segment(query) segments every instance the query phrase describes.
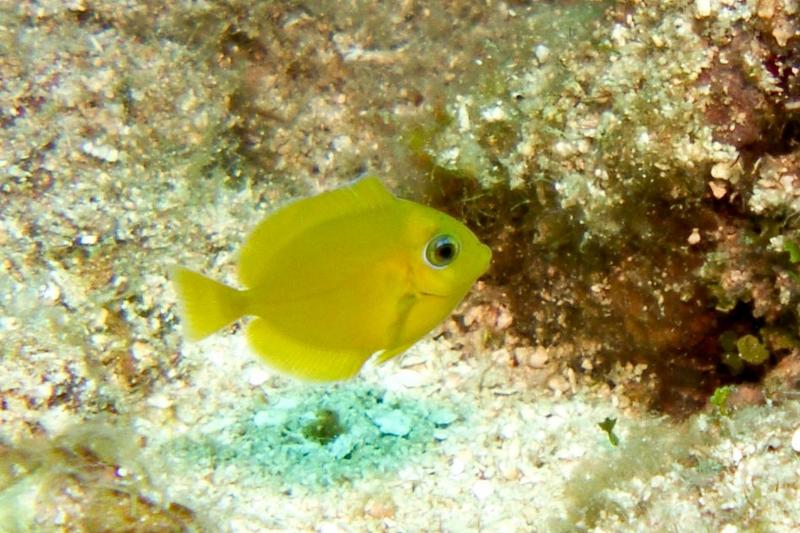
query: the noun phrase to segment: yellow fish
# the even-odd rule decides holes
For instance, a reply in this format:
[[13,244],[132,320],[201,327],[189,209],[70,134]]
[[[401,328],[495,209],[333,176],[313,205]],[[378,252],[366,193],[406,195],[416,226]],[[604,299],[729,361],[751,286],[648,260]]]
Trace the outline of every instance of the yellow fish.
[[355,375],[373,354],[383,363],[406,350],[450,314],[490,263],[491,253],[464,224],[432,208],[393,196],[378,178],[368,176],[350,185],[287,204],[262,220],[247,239],[239,256],[238,277],[245,289],[240,291],[178,266],[171,272],[178,296],[185,333],[190,340],[200,340],[243,316],[254,316],[246,331],[251,347],[268,365],[284,373],[314,381],[344,380]]

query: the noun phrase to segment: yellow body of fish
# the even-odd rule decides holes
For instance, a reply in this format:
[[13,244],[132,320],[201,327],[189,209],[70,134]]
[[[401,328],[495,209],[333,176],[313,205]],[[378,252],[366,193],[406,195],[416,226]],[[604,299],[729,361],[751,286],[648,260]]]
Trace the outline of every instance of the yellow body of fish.
[[238,267],[239,281],[247,288],[239,291],[179,266],[172,271],[188,339],[199,340],[245,315],[257,317],[247,327],[247,337],[253,349],[271,366],[280,371],[313,381],[330,381],[351,378],[374,353],[382,362],[404,351],[444,319],[461,300],[477,278],[487,270],[492,254],[465,225],[440,211],[392,195],[376,177],[368,177],[344,187],[290,203],[267,216],[252,232],[242,249]]

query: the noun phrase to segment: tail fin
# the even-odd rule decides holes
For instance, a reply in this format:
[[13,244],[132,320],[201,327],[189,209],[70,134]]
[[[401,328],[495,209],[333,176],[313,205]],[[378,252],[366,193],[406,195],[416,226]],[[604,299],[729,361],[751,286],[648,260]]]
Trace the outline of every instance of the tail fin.
[[180,313],[186,337],[190,340],[199,340],[208,336],[244,315],[245,305],[245,300],[242,292],[193,271],[180,267],[174,267],[171,271],[171,275],[178,297]]

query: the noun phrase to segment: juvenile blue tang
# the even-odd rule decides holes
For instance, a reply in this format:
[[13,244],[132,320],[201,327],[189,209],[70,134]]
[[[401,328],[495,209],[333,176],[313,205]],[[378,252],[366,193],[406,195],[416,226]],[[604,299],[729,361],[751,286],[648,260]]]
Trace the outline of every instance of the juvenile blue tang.
[[254,316],[246,331],[251,348],[270,366],[286,374],[313,381],[333,381],[351,378],[373,354],[382,363],[403,352],[448,316],[490,264],[491,252],[462,222],[432,208],[393,196],[377,177],[366,177],[349,185],[290,203],[266,216],[247,239],[239,256],[238,277],[245,289],[238,290],[178,266],[171,272],[179,300],[184,331],[189,340],[199,340],[244,316]]

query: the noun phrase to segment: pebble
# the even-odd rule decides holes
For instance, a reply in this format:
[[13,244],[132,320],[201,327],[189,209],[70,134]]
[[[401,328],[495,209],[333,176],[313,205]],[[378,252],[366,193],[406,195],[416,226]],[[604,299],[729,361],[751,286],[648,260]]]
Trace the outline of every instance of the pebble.
[[89,324],[92,330],[97,331],[101,331],[106,329],[106,323],[110,315],[109,311],[105,308],[101,308],[90,315],[89,320]]
[[566,392],[569,388],[569,382],[561,374],[555,374],[547,380],[547,386],[554,392],[562,393]]
[[439,408],[431,411],[428,418],[432,422],[436,425],[443,427],[449,425],[459,417],[455,413],[445,408]]
[[743,458],[744,455],[742,450],[737,447],[732,450],[731,457],[731,461],[735,464],[739,464]]
[[270,373],[264,369],[259,367],[252,367],[246,371],[246,378],[249,385],[253,387],[259,387],[269,379]]
[[328,449],[335,459],[341,459],[349,455],[352,451],[359,443],[352,435],[345,434],[338,437],[328,445]]
[[320,524],[317,528],[317,533],[343,533],[347,530],[342,529],[338,524],[327,522],[329,523],[324,523]]
[[548,353],[545,347],[541,346],[537,346],[534,348],[530,348],[524,347],[515,349],[515,355],[519,361],[525,361],[528,367],[539,369],[545,367],[549,359]]
[[99,240],[99,236],[95,234],[84,234],[79,236],[77,240],[80,245],[92,245],[96,244]]
[[718,183],[714,181],[709,181],[709,187],[713,195],[716,199],[720,199],[724,197],[727,193],[727,189],[725,185],[721,183]]
[[514,464],[503,462],[499,467],[499,472],[502,477],[507,481],[515,481],[521,478],[521,473],[518,467]]
[[116,148],[106,145],[95,145],[92,141],[87,141],[81,146],[81,150],[88,155],[101,160],[112,163],[118,161],[120,156],[119,152]]
[[411,419],[399,410],[384,411],[368,415],[373,422],[382,434],[402,437],[408,434],[411,428]]
[[283,424],[287,418],[286,411],[268,409],[266,410],[260,411],[253,416],[253,423],[256,427],[275,426]]
[[514,438],[518,433],[520,428],[518,422],[513,420],[509,420],[501,426],[498,432],[499,437],[504,440],[510,440]]
[[728,162],[718,162],[712,166],[710,173],[713,178],[724,180],[729,180],[732,176],[732,165]]
[[135,359],[139,361],[143,361],[150,358],[153,353],[153,349],[148,343],[141,341],[135,341],[131,347],[131,354]]
[[61,290],[59,286],[54,283],[47,283],[41,292],[42,299],[44,303],[50,305],[54,305],[60,301],[61,295]]
[[791,446],[794,451],[798,453],[800,453],[800,426],[793,434],[791,441]]
[[503,306],[499,308],[495,324],[496,329],[500,330],[504,330],[510,327],[513,322],[513,316],[507,308]]
[[459,456],[454,457],[450,467],[450,477],[457,477],[464,473],[467,464],[467,459],[461,455],[457,455]]
[[550,51],[548,47],[544,45],[540,44],[534,47],[534,53],[537,59],[540,64],[545,63],[549,59],[550,55]]
[[494,487],[491,481],[483,479],[475,482],[472,487],[472,492],[475,497],[479,500],[484,500],[491,496],[494,491]]
[[697,18],[704,18],[710,16],[712,11],[711,0],[696,0],[695,5],[695,10]]
[[432,436],[435,440],[439,441],[443,441],[447,439],[448,437],[448,433],[446,430],[440,429],[435,429],[432,434]]
[[427,381],[425,377],[422,373],[408,369],[403,369],[393,373],[390,379],[394,384],[407,388],[415,388],[426,384]]
[[164,409],[168,408],[172,406],[172,402],[166,395],[162,394],[155,394],[147,399],[147,404],[148,406],[160,409]]

